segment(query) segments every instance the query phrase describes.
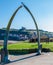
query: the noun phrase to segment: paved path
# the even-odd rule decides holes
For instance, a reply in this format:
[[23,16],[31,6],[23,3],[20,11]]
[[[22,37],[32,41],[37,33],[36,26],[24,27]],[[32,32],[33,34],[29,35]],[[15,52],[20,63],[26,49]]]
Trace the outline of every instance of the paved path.
[[[13,41],[9,40],[11,41],[8,40],[8,44],[10,44],[20,42],[18,41]],[[5,40],[0,40],[0,45],[3,45],[4,41]]]
[[36,53],[29,54],[25,55],[13,56],[15,55],[9,55],[9,59],[11,60],[11,63],[7,64],[4,65],[53,65],[53,53],[49,52],[51,53],[42,53],[42,55],[36,56]]

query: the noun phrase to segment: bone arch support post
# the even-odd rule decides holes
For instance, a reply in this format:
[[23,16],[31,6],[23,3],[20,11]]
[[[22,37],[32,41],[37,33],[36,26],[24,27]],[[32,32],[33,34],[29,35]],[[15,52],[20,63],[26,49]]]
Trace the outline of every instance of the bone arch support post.
[[[17,12],[23,7],[26,9],[31,16],[33,20],[37,30],[38,42],[38,54],[41,54],[40,45],[40,36],[37,24],[34,17],[29,9],[26,5],[25,6],[23,2],[22,5],[17,8],[11,17],[7,26],[6,30],[6,34],[4,40],[4,50],[6,50],[5,52],[7,52],[7,47],[8,36],[11,24]],[[6,53],[5,56],[4,61],[6,58],[6,56],[8,56]],[[8,57],[7,58],[8,60]]]

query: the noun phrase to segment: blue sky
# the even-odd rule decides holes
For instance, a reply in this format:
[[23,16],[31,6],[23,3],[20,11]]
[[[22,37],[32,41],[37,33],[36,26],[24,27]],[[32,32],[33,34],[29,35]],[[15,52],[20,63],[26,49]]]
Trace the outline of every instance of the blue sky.
[[[35,18],[38,25],[39,29],[42,29],[48,31],[53,32],[53,0],[0,0],[0,28],[8,27],[7,26],[8,22],[13,13],[16,9],[17,8],[21,5],[21,2],[25,2],[24,3],[30,10],[33,14]],[[19,10],[14,19],[12,23],[11,28],[13,28],[17,29],[22,27],[22,26],[27,28],[28,29],[35,29],[35,26],[33,21],[30,15],[24,8],[23,6],[23,8]]]

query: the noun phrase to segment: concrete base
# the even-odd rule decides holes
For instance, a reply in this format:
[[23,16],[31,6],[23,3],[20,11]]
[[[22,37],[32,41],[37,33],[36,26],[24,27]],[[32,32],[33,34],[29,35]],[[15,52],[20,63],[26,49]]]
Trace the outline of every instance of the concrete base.
[[8,59],[8,51],[3,49],[1,49],[1,63],[9,63],[11,61],[9,60]]
[[37,55],[41,55],[42,48],[42,44],[40,44]]

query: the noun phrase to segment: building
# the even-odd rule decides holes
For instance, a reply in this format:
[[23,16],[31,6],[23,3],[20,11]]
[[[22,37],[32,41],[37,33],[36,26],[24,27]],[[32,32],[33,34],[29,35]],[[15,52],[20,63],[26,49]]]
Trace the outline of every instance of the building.
[[[32,29],[27,29],[24,27],[20,28],[22,29],[10,29],[9,34],[8,40],[13,40],[18,41],[27,40],[32,41],[33,39],[36,43],[38,41],[37,34],[36,30]],[[53,33],[51,32],[46,31],[42,30],[38,30],[40,31],[40,41],[43,42],[47,42],[45,41],[49,42],[47,41],[53,41]],[[4,40],[5,35],[6,31],[6,29],[0,29],[0,40]],[[51,38],[52,38],[52,39],[51,40]]]

